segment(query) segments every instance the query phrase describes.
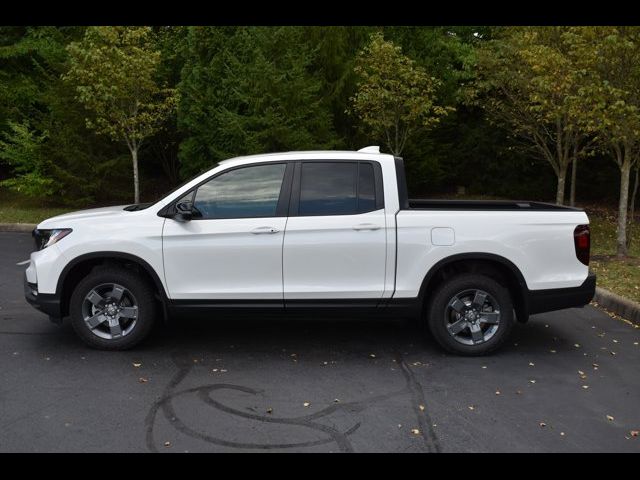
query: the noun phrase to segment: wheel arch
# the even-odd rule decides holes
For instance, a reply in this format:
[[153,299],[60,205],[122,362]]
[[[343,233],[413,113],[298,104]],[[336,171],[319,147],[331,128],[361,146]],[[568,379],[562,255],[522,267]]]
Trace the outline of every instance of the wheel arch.
[[137,256],[125,252],[111,251],[100,251],[81,255],[70,261],[65,267],[59,276],[56,288],[56,294],[60,299],[62,316],[69,315],[69,303],[73,289],[80,279],[95,267],[101,265],[118,265],[136,269],[142,276],[148,280],[154,289],[161,304],[165,320],[167,317],[167,312],[166,307],[168,298],[164,286],[158,274],[152,266],[145,260]]
[[499,255],[477,252],[472,252],[452,255],[441,260],[431,267],[425,276],[420,287],[419,296],[423,309],[429,302],[434,290],[440,282],[445,280],[451,276],[461,273],[479,273],[489,276],[509,289],[513,299],[516,316],[519,322],[527,322],[529,313],[528,296],[528,289],[524,277],[518,267],[509,260]]

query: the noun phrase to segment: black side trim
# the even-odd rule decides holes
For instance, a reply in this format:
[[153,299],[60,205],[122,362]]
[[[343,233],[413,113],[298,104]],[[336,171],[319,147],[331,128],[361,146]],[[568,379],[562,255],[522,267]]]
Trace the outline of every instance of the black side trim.
[[276,210],[276,217],[287,217],[289,213],[291,192],[294,173],[295,163],[293,162],[287,162],[278,202]]
[[38,310],[48,315],[52,321],[59,323],[62,317],[60,296],[57,294],[42,294],[35,295],[31,292],[38,289],[36,284],[27,283],[26,274],[24,275],[24,292],[26,301]]
[[409,209],[409,203],[407,186],[405,170],[403,159],[400,157],[394,157],[399,201],[399,206],[401,210]]
[[592,300],[595,293],[596,283],[596,275],[591,273],[580,287],[538,290],[528,290],[529,314],[541,313],[575,307],[580,307],[588,304]]
[[376,298],[368,298],[364,299],[297,299],[285,300],[285,307],[287,310],[298,309],[335,309],[370,308],[376,308],[380,302],[380,299]]
[[253,309],[280,309],[284,308],[284,304],[282,300],[255,299],[206,299],[202,300],[198,299],[188,299],[184,300],[170,300],[169,305],[170,309],[209,309],[213,310],[242,308]]

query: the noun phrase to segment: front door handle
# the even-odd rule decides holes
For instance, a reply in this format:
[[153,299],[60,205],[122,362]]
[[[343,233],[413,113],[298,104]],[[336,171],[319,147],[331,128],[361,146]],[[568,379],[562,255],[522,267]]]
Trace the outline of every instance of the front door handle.
[[353,226],[353,229],[357,231],[364,230],[377,230],[381,228],[379,225],[371,223],[364,223]]
[[264,226],[262,227],[258,227],[252,230],[251,231],[252,234],[274,234],[279,232],[279,229],[269,226]]

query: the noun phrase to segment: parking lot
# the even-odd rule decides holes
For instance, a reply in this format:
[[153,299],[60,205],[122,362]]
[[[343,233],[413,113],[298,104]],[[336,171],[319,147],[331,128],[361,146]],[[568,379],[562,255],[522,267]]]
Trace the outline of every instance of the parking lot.
[[444,354],[431,339],[423,338],[418,328],[404,321],[229,319],[180,319],[169,327],[159,326],[149,341],[129,352],[105,352],[88,349],[77,339],[68,323],[57,327],[23,300],[23,266],[16,266],[33,249],[31,236],[23,233],[0,233],[0,452],[112,452],[290,451],[309,452],[538,452],[565,451],[600,452],[619,451],[640,452],[640,439],[630,432],[640,430],[640,330],[593,307],[561,311],[532,317],[527,325],[518,325],[509,346],[490,357],[462,358]]

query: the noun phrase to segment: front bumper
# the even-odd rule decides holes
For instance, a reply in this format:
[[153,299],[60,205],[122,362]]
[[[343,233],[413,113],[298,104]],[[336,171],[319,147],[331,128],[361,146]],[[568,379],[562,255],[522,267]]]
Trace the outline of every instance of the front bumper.
[[586,280],[579,287],[538,290],[528,290],[528,305],[529,313],[534,314],[558,310],[575,307],[580,307],[590,303],[594,296],[596,284],[596,274],[589,273]]
[[25,273],[24,280],[24,287],[25,299],[35,308],[48,315],[53,322],[60,323],[62,318],[61,307],[61,301],[57,294],[46,294],[38,293],[37,284],[29,283]]

